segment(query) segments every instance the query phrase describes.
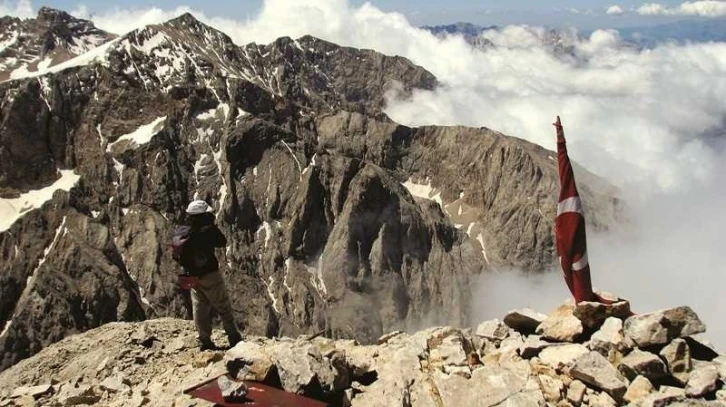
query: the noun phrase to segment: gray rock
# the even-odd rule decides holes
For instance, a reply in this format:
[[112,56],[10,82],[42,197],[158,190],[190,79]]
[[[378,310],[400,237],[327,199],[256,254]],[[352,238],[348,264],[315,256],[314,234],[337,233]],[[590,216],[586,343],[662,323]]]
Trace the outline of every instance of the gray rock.
[[648,314],[638,315],[628,318],[625,323],[624,329],[626,338],[631,340],[640,347],[645,347],[666,344],[671,340],[685,337],[704,332],[706,328],[699,318],[691,308],[686,306],[681,306]]
[[247,378],[258,381],[263,381],[265,380],[275,364],[262,346],[256,343],[247,341],[242,341],[225,353],[224,360],[228,370],[234,378],[241,379]]
[[540,384],[541,390],[544,396],[545,400],[551,403],[556,403],[562,400],[565,388],[564,383],[560,380],[556,378],[541,373],[538,377]]
[[661,407],[669,405],[672,403],[685,398],[685,391],[682,389],[669,386],[661,386],[659,391],[648,396],[641,402],[641,407]]
[[626,390],[626,382],[614,367],[603,356],[596,352],[589,352],[576,360],[570,371],[572,377],[601,390],[605,391],[617,401],[622,400]]
[[100,387],[105,390],[113,392],[117,392],[122,393],[130,390],[129,380],[121,374],[115,374],[104,379],[100,384]]
[[504,318],[503,322],[511,328],[521,333],[526,334],[534,333],[537,328],[547,317],[547,315],[539,313],[529,308],[524,308],[524,309],[509,311]]
[[231,380],[230,378],[225,375],[218,377],[217,382],[218,386],[225,401],[230,402],[238,402],[245,401],[248,393],[248,387],[244,382]]
[[578,380],[573,380],[568,387],[567,394],[567,399],[573,406],[578,407],[582,404],[587,388],[584,383]]
[[717,389],[717,382],[719,379],[719,372],[715,365],[708,364],[710,365],[696,367],[691,373],[685,388],[686,395],[690,397],[700,397]]
[[563,368],[569,366],[579,358],[589,353],[589,351],[586,346],[579,344],[563,344],[565,345],[547,347],[540,352],[539,357],[542,363],[556,369]]
[[640,347],[648,347],[654,345],[660,345],[668,343],[669,339],[668,331],[664,324],[664,317],[660,314],[647,314],[643,315],[638,315],[628,318],[624,324],[624,332],[626,339]]
[[542,350],[548,347],[555,346],[559,346],[560,344],[549,342],[542,340],[540,336],[536,335],[529,335],[524,341],[522,345],[519,349],[519,353],[522,358],[526,359],[530,359],[534,357],[539,355]]
[[476,335],[491,340],[496,340],[500,341],[508,337],[509,333],[509,327],[497,319],[493,319],[495,320],[486,321],[479,324],[476,330]]
[[615,407],[619,404],[611,396],[604,392],[600,393],[596,393],[589,397],[588,404],[591,407]]
[[680,384],[684,385],[688,382],[689,374],[692,368],[690,349],[687,343],[684,339],[679,338],[674,340],[660,351],[660,355],[666,363],[670,374],[673,378],[677,380]]
[[630,315],[630,305],[628,301],[622,300],[611,304],[605,304],[597,302],[581,302],[576,305],[573,313],[582,323],[585,328],[592,329],[598,329],[607,318],[627,319]]
[[714,359],[713,362],[719,371],[719,374],[722,381],[726,382],[726,355],[722,355]]
[[582,334],[583,328],[581,321],[573,315],[574,310],[574,306],[566,304],[559,307],[556,311],[551,314],[537,327],[536,332],[545,339],[562,342],[574,342],[575,338]]
[[609,317],[604,322],[599,330],[592,335],[588,346],[591,350],[596,351],[607,357],[612,351],[621,351],[625,349],[625,340],[623,332],[623,324],[622,320],[614,317]]
[[654,391],[654,388],[651,382],[646,377],[642,376],[637,376],[630,384],[624,396],[624,400],[629,403],[636,404],[636,405],[640,403]]
[[97,394],[94,390],[92,386],[86,385],[81,385],[77,387],[73,387],[69,385],[63,386],[59,395],[58,394],[58,399],[61,404],[65,406],[72,406],[86,404],[93,404],[97,402],[101,399],[101,395]]
[[618,368],[621,373],[630,380],[634,380],[636,376],[643,376],[651,380],[657,380],[667,375],[667,369],[665,363],[655,354],[637,349],[635,349],[620,361]]
[[48,393],[52,392],[53,386],[49,383],[41,385],[33,386],[25,386],[16,388],[10,395],[11,398],[15,398],[25,396],[38,397]]

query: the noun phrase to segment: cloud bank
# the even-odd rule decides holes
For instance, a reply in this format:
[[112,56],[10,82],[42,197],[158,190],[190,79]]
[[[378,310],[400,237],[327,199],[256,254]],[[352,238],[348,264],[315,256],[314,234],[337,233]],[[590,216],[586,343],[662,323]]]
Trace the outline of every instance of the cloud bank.
[[[282,35],[296,37],[309,34],[343,45],[374,49],[385,54],[405,56],[435,74],[443,85],[435,91],[419,91],[406,101],[391,92],[387,112],[394,120],[410,125],[424,124],[486,126],[554,149],[553,118],[562,115],[572,158],[621,187],[632,222],[605,235],[589,235],[589,250],[596,287],[630,298],[637,312],[684,304],[692,305],[713,331],[708,336],[726,347],[726,326],[719,314],[724,305],[726,281],[722,257],[723,232],[726,228],[726,185],[723,181],[726,159],[726,43],[678,45],[666,44],[644,51],[623,44],[616,30],[599,30],[584,38],[575,31],[552,32],[538,27],[512,26],[482,34],[495,45],[485,49],[471,47],[463,38],[452,36],[442,39],[411,25],[403,14],[384,12],[369,3],[356,7],[343,0],[267,0],[258,14],[246,22],[208,16],[185,7],[174,8],[118,9],[91,15],[87,8],[73,11],[92,20],[100,27],[118,34],[151,23],[159,23],[189,10],[201,20],[229,34],[236,43],[267,43]],[[481,282],[475,314],[481,318],[501,317],[507,309],[531,305],[546,310],[569,296],[558,271],[534,278],[507,271],[487,274]],[[651,7],[654,14],[710,6],[710,13],[717,13],[723,2],[699,1],[675,9]]]
[[691,2],[685,2],[677,7],[670,7],[657,3],[647,3],[637,8],[637,12],[642,15],[655,16],[687,16],[710,17],[726,17],[726,1],[706,0]]

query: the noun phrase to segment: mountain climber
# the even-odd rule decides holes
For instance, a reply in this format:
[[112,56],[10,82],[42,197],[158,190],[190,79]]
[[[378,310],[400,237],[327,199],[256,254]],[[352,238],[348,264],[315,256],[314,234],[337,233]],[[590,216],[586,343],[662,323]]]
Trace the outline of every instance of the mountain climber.
[[211,338],[212,328],[212,310],[216,311],[220,316],[229,341],[230,346],[235,346],[242,338],[235,322],[231,303],[224,280],[219,270],[218,261],[215,254],[215,248],[226,246],[227,240],[215,223],[215,217],[210,206],[205,201],[195,200],[188,205],[186,212],[189,215],[187,225],[179,227],[175,230],[172,242],[173,257],[183,268],[183,272],[179,277],[179,283],[183,289],[191,290],[193,317],[197,330],[201,350],[217,349]]

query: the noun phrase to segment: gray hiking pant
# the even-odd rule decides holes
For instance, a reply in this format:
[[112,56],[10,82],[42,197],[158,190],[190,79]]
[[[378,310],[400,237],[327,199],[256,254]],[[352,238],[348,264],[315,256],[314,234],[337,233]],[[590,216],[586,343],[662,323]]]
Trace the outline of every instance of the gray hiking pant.
[[213,308],[220,316],[227,335],[229,339],[235,338],[239,339],[240,335],[235,322],[231,303],[229,298],[224,280],[220,272],[214,272],[200,277],[200,284],[195,288],[191,290],[191,294],[193,310],[193,316],[198,332],[198,337],[200,341],[207,341],[211,339],[212,327],[212,312]]

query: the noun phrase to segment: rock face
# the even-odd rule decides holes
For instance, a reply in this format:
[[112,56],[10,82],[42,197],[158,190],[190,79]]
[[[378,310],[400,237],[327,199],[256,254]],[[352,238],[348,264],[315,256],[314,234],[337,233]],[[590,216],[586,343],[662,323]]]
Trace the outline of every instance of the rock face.
[[[209,201],[230,244],[217,254],[233,300],[237,320],[249,333],[280,336],[325,331],[329,336],[371,343],[387,332],[433,324],[468,325],[472,279],[493,265],[540,271],[553,263],[552,227],[556,204],[557,172],[551,151],[485,128],[435,127],[410,128],[393,122],[382,113],[385,96],[394,84],[406,93],[414,89],[432,89],[438,84],[434,75],[404,59],[335,45],[312,37],[281,38],[270,44],[235,45],[229,37],[186,15],[112,39],[61,12],[43,9],[35,24],[52,20],[53,32],[65,33],[64,23],[107,42],[99,49],[37,78],[20,78],[0,84],[0,203],[3,216],[0,237],[0,371],[66,336],[114,321],[135,321],[166,316],[183,317],[189,312],[189,295],[177,289],[177,268],[167,248],[172,229],[184,220],[183,208],[195,197]],[[578,168],[578,178],[592,227],[611,225],[619,207],[611,189],[596,177]],[[30,199],[29,191],[47,191],[43,202]]]
[[[164,318],[140,323],[111,323],[85,333],[66,338],[0,374],[0,403],[48,405],[72,405],[76,403],[101,406],[190,405],[199,402],[182,393],[186,388],[214,379],[224,391],[255,397],[249,389],[239,385],[238,379],[255,380],[322,401],[330,405],[411,407],[496,406],[615,406],[628,404],[642,406],[680,405],[691,406],[724,406],[713,399],[723,392],[723,382],[719,380],[718,362],[698,361],[685,388],[668,386],[669,377],[651,381],[639,374],[630,382],[617,371],[626,367],[635,371],[646,350],[635,348],[620,362],[612,362],[581,343],[552,343],[537,356],[525,355],[512,343],[542,341],[535,335],[520,337],[515,333],[477,349],[474,344],[479,336],[471,329],[436,327],[410,334],[402,332],[388,334],[375,345],[362,345],[353,340],[303,336],[273,339],[250,336],[228,351],[202,352],[195,347],[183,346],[184,338],[194,337],[194,327],[190,321]],[[218,340],[224,335],[220,329],[212,335]],[[638,369],[647,373],[653,369]]]

